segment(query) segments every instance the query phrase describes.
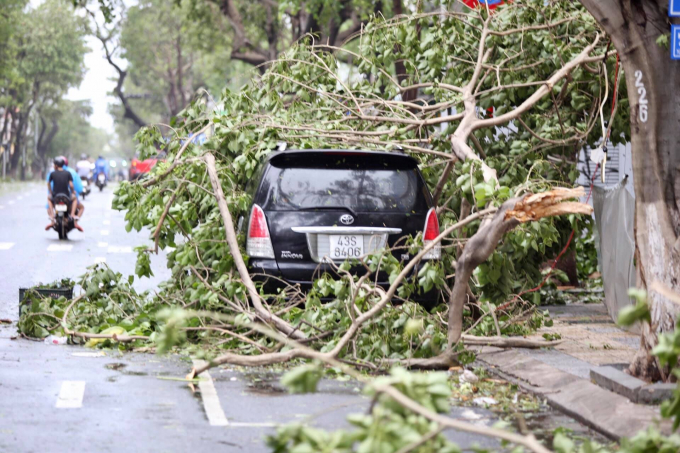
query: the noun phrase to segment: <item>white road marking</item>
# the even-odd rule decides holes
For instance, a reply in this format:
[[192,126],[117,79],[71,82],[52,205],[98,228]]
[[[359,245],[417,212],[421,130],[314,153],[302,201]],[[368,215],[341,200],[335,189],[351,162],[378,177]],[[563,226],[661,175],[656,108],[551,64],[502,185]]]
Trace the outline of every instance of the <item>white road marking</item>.
[[[207,417],[211,426],[228,426],[229,423],[220,404],[219,399],[210,374],[206,371],[201,374],[201,379],[198,384]],[[193,360],[194,367],[202,367],[206,362],[202,360]]]
[[12,205],[16,202],[14,200],[10,200],[8,203],[10,205]]
[[72,250],[73,246],[74,245],[66,244],[51,244],[47,249],[48,252],[68,252]]
[[109,230],[101,230],[101,235],[104,236],[108,236],[109,234]]
[[85,389],[86,381],[63,381],[56,403],[56,408],[81,408]]
[[106,258],[104,257],[96,257],[94,261],[95,264],[101,263],[105,263],[106,262]]
[[106,356],[104,352],[75,352],[77,353],[72,353],[72,356],[79,357],[104,357]]
[[18,196],[17,199],[18,201],[23,199],[23,196]]
[[109,225],[111,224],[110,220],[104,220],[103,223],[103,225]]
[[249,423],[233,422],[228,425],[228,426],[233,427],[250,427],[263,428],[276,427],[279,426],[275,423],[265,423],[267,422],[259,423]]
[[7,250],[11,249],[14,245],[14,243],[10,242],[0,242],[0,250]]
[[98,247],[103,248],[104,248],[108,247],[108,243],[106,242],[98,242]]
[[132,253],[132,247],[128,246],[109,246],[107,251],[109,252],[107,253]]

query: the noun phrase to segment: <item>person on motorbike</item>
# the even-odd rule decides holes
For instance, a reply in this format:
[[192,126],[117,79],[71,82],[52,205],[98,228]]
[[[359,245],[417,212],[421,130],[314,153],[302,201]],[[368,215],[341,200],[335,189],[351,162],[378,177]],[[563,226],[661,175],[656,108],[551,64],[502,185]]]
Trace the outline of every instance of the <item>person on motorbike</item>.
[[86,154],[81,154],[81,160],[77,162],[76,166],[76,170],[78,174],[81,178],[88,178],[91,169],[91,165]]
[[46,228],[47,230],[53,227],[55,221],[54,210],[55,212],[54,203],[57,195],[63,194],[67,196],[71,199],[71,216],[74,220],[74,227],[82,232],[84,230],[78,224],[78,218],[76,217],[77,201],[75,194],[74,178],[72,173],[64,169],[65,164],[63,157],[56,157],[53,162],[54,166],[54,170],[49,174],[47,183],[49,195],[48,200],[49,211],[51,222]]
[[[83,187],[82,180],[74,170],[68,166],[68,159],[64,156],[58,156],[58,158],[62,160],[64,164],[63,169],[68,172],[72,175],[75,192],[72,194],[75,198],[77,202],[76,218],[80,219],[83,216],[85,208],[83,204],[78,197],[83,191]],[[49,182],[50,175],[54,171],[50,171],[47,176],[47,181]],[[48,205],[48,215],[52,216]]]
[[99,174],[102,173],[105,175],[107,182],[109,177],[108,172],[108,166],[106,160],[100,155],[96,161],[95,162],[95,168],[94,172],[93,181],[96,182]]

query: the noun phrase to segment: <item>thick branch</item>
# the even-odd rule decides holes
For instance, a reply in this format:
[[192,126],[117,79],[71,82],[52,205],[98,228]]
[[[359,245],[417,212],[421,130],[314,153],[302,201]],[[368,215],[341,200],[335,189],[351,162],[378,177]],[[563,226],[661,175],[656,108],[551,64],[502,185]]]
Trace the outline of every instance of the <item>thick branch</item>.
[[204,156],[209,176],[217,202],[220,213],[224,223],[226,239],[233,259],[243,283],[246,287],[252,303],[259,317],[266,322],[270,322],[279,330],[287,335],[297,339],[304,339],[303,333],[294,328],[289,324],[272,313],[263,306],[261,298],[250,276],[239,247],[235,232],[233,221],[220,183],[215,164],[215,158],[210,152]]
[[585,193],[581,186],[577,189],[557,188],[553,190],[506,201],[490,221],[479,229],[466,244],[456,264],[456,277],[449,301],[448,338],[449,345],[453,345],[460,340],[462,333],[463,312],[466,299],[468,282],[475,268],[485,261],[494,251],[498,243],[507,232],[523,222],[532,221],[545,217],[567,213],[592,213],[592,207],[585,204],[573,202],[562,203],[562,201],[571,198],[577,198]]

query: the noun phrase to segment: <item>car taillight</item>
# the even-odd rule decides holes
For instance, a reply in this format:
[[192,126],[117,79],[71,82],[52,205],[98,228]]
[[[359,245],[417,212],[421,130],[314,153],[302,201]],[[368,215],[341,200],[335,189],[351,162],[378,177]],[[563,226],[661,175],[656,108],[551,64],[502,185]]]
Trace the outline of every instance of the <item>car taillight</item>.
[[275,259],[275,257],[265,215],[261,207],[257,205],[253,205],[250,216],[247,234],[246,252],[250,257]]
[[[423,240],[425,247],[440,235],[439,224],[435,208],[431,208],[427,213],[423,235]],[[423,259],[441,259],[441,243],[438,243],[424,255]]]

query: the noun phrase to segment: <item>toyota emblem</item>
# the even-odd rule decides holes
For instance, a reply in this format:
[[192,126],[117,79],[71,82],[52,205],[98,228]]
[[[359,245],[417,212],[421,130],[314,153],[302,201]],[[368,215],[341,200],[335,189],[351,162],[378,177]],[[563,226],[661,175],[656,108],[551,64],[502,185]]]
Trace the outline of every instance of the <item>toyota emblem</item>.
[[340,222],[345,225],[351,225],[354,221],[354,217],[351,215],[347,214],[340,216]]

